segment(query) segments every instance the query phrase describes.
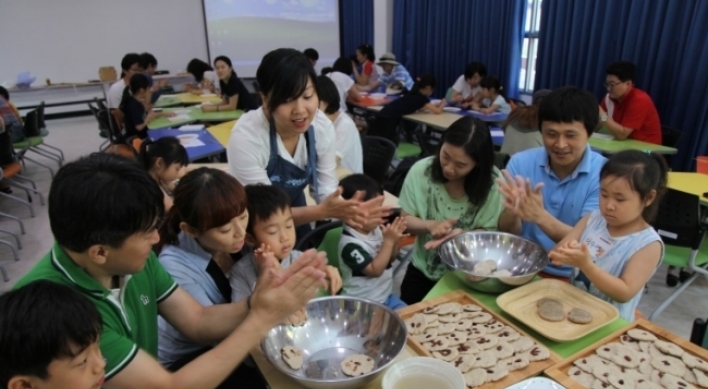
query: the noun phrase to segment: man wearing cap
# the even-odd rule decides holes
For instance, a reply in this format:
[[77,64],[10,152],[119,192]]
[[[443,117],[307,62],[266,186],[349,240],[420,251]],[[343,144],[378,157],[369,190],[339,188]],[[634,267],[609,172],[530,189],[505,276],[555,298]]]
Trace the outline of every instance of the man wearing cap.
[[396,81],[400,81],[406,89],[410,90],[413,87],[414,81],[405,67],[396,61],[395,55],[392,53],[384,53],[376,64],[382,68],[383,72],[379,77],[379,82],[386,87]]

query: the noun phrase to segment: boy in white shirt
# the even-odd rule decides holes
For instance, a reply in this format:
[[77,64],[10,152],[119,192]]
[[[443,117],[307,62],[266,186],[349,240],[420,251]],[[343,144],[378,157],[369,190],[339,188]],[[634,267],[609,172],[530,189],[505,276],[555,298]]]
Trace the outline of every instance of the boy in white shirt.
[[[343,280],[343,289],[342,294],[366,299],[381,303],[394,310],[407,306],[398,296],[392,293],[393,281],[393,270],[390,263],[396,259],[399,250],[398,243],[401,238],[405,237],[406,221],[398,216],[393,223],[381,227],[378,220],[371,220],[358,229],[345,224],[339,244],[340,269]],[[343,189],[342,197],[346,199],[350,198],[360,191],[364,191],[366,200],[374,198],[383,194],[383,188],[372,178],[362,174],[355,174],[346,177],[340,181],[340,185]]]
[[466,67],[463,75],[460,76],[452,86],[452,94],[449,103],[452,104],[458,104],[463,108],[467,108],[471,107],[473,102],[480,103],[482,98],[480,94],[481,90],[480,83],[483,78],[487,75],[487,70],[485,65],[480,62],[471,62]]
[[139,54],[135,53],[128,53],[123,58],[121,62],[122,78],[110,86],[108,91],[106,104],[109,109],[119,108],[122,98],[124,90],[129,84],[131,77],[135,74],[144,72],[141,66],[141,58]]

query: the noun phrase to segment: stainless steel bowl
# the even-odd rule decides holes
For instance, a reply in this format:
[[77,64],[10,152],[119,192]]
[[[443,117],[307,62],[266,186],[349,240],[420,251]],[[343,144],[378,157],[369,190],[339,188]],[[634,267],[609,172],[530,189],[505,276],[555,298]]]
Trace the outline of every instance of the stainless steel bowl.
[[[308,320],[303,327],[295,327],[282,325],[272,329],[261,343],[265,357],[276,369],[289,376],[304,386],[315,389],[324,388],[339,389],[358,388],[372,380],[382,372],[398,355],[405,348],[407,332],[404,322],[396,313],[383,305],[365,299],[343,296],[317,298],[309,302],[306,308]],[[353,354],[364,354],[374,359],[375,367],[372,372],[358,377],[349,377],[343,374],[340,365],[343,360]],[[304,366],[298,371],[291,370],[281,359],[281,349],[289,344],[303,351]]]
[[[533,242],[515,235],[501,232],[487,232],[480,231],[462,233],[445,241],[439,248],[440,259],[453,270],[455,275],[466,285],[476,290],[491,293],[501,293],[527,283],[537,275],[549,262],[547,254],[541,246]],[[512,276],[506,277],[484,276],[476,275],[473,271],[475,264],[486,260],[492,260],[496,262],[498,271],[504,269],[510,271]]]

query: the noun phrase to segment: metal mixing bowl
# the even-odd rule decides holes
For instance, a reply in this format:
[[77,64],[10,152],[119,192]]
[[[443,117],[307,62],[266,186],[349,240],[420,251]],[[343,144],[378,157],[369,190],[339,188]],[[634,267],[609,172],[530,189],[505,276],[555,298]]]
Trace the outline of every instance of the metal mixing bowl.
[[[489,293],[501,293],[527,283],[535,277],[549,262],[547,254],[541,246],[533,242],[515,235],[501,232],[472,231],[462,233],[445,241],[439,248],[440,259],[453,270],[455,275],[466,285],[476,290]],[[492,260],[496,262],[498,270],[505,269],[511,272],[512,276],[506,277],[484,276],[476,275],[473,271],[475,264],[486,260]]]
[[[261,343],[265,357],[276,369],[291,377],[302,385],[311,388],[345,389],[361,387],[379,375],[398,355],[405,348],[407,332],[404,322],[395,312],[381,304],[368,300],[345,296],[322,297],[310,301],[306,307],[308,321],[303,327],[297,327],[281,325],[272,329]],[[343,374],[340,365],[345,358],[354,354],[364,354],[374,359],[375,365],[373,372],[357,377],[350,377]],[[302,351],[304,359],[303,367],[297,371],[292,370],[282,361],[281,349],[289,344]]]

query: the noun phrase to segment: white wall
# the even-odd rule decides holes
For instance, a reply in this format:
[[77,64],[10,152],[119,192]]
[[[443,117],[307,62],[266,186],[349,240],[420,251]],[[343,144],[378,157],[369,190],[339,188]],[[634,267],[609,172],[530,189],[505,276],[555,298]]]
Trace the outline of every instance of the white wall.
[[374,50],[378,58],[384,53],[392,51],[392,38],[393,16],[393,0],[374,0]]
[[175,73],[184,69],[190,59],[195,57],[208,61],[201,0],[0,0],[0,83],[16,77],[19,72],[28,71],[38,78],[34,85],[43,84],[46,78],[50,78],[52,83],[69,82],[84,82],[90,79],[98,79],[98,69],[102,66],[114,66],[120,74],[120,60],[125,53],[149,51],[158,58],[158,69]]

